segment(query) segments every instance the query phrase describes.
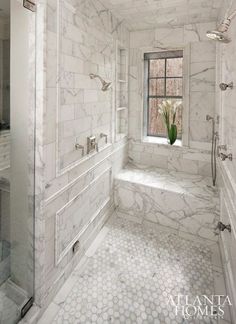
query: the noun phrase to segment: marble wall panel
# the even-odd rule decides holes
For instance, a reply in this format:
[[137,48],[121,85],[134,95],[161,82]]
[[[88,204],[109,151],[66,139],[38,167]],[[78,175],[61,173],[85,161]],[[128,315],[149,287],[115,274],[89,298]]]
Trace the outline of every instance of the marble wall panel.
[[[113,143],[114,133],[113,89],[105,94],[100,90],[101,85],[98,81],[89,79],[89,73],[97,73],[106,79],[114,81],[115,77],[115,59],[114,46],[117,40],[129,48],[129,33],[122,23],[118,20],[97,0],[84,1],[80,0],[40,0],[40,5],[37,11],[37,54],[37,68],[45,72],[37,75],[37,153],[36,157],[37,175],[36,190],[37,194],[36,215],[36,282],[35,301],[41,307],[45,307],[72,271],[107,218],[114,209],[113,198],[113,176],[127,163],[127,139],[123,139],[117,143]],[[81,151],[75,151],[75,140],[86,147],[86,137],[94,134],[98,136],[101,132],[109,134],[108,145],[103,139],[99,143],[99,151],[81,158]],[[80,243],[80,248],[77,254],[73,255],[71,243],[79,237]],[[111,174],[105,171],[111,168]]]
[[151,167],[156,167],[171,170],[189,173],[192,174],[197,174],[205,176],[209,176],[211,174],[210,159],[210,152],[204,150],[181,147],[175,146],[170,149],[167,145],[165,145],[154,143],[142,143],[129,140],[129,158],[132,163],[140,164],[144,164]]
[[[220,215],[221,221],[225,224],[231,224],[231,233],[226,231],[221,234],[221,246],[222,258],[224,266],[228,291],[233,304],[233,305],[230,309],[233,320],[236,316],[235,311],[236,304],[235,287],[235,274],[236,260],[235,245],[236,237],[235,233],[236,225],[236,203],[236,164],[235,160],[236,152],[236,146],[235,142],[236,134],[235,120],[236,116],[235,110],[236,94],[235,86],[232,90],[230,90],[223,92],[218,88],[218,84],[222,82],[228,83],[231,82],[236,82],[236,68],[235,57],[236,35],[235,30],[236,26],[235,18],[232,22],[227,35],[232,39],[230,43],[225,45],[221,44],[217,44],[217,54],[216,77],[217,83],[215,115],[219,115],[219,143],[227,145],[227,149],[226,154],[233,153],[233,161],[224,161],[218,160],[218,168],[219,178],[218,185],[220,188],[221,194]],[[231,14],[236,8],[236,1],[224,0],[222,3],[221,14],[219,18],[219,22],[220,24],[226,14]]]
[[[215,96],[215,69],[216,47],[215,43],[207,40],[206,35],[206,31],[215,27],[215,23],[191,24],[176,28],[161,28],[139,32],[140,31],[131,32],[130,41],[130,75],[129,79],[130,85],[129,98],[130,102],[129,121],[129,136],[132,141],[143,146],[143,152],[148,144],[143,141],[145,135],[143,132],[143,67],[142,52],[157,51],[172,49],[186,49],[185,56],[188,52],[189,75],[184,77],[186,77],[185,82],[189,82],[189,90],[185,90],[189,97],[185,104],[189,106],[185,113],[185,122],[183,132],[188,134],[187,138],[188,144],[185,139],[184,145],[192,149],[199,149],[201,151],[210,150],[211,134],[211,128],[208,122],[206,122],[206,114],[214,114]],[[196,166],[183,160],[179,163],[190,172],[199,173],[203,170],[201,160],[196,162]],[[155,154],[160,156],[153,159],[160,161],[160,165],[168,165],[165,155],[161,160],[162,154],[160,148],[160,154]],[[134,161],[137,153],[132,151],[132,145],[129,152]],[[142,157],[150,164],[151,156],[146,155]],[[209,175],[210,167],[208,164],[205,174]],[[173,151],[172,146],[168,150]],[[185,152],[186,148],[181,148]]]
[[97,215],[111,199],[111,170],[110,168],[104,172],[97,178],[92,181],[77,194],[60,210],[56,214],[56,263],[58,264],[66,254],[72,247],[75,242],[80,239],[82,234]]

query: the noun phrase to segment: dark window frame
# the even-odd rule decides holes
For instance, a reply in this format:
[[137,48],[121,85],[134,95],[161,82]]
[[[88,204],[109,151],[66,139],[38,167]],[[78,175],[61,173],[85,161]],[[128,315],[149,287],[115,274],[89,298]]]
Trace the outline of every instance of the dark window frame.
[[[148,134],[149,126],[149,99],[182,99],[183,101],[183,93],[182,96],[167,96],[166,94],[167,88],[166,90],[167,80],[172,79],[181,79],[183,82],[183,74],[180,78],[180,76],[167,76],[167,59],[183,58],[183,50],[171,50],[169,51],[158,52],[152,53],[145,53],[144,56],[144,63],[145,71],[144,75],[146,75],[146,92],[144,97],[146,102],[145,101],[146,111],[146,132],[147,136],[153,137],[157,137],[163,138],[167,136],[163,134],[152,135],[154,134]],[[165,72],[163,77],[150,77],[150,60],[161,59],[165,60]],[[164,94],[163,96],[159,95],[160,96],[150,95],[150,80],[164,80]],[[182,139],[181,133],[179,137],[178,135],[178,139]]]

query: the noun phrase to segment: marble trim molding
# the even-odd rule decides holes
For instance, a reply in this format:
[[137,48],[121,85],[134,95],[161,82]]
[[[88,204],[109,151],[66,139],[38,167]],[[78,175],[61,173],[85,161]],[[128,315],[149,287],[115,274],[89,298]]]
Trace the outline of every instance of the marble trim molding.
[[[117,152],[125,148],[128,144],[128,142],[124,141],[126,142],[119,143],[118,147],[114,147],[111,145],[109,145],[105,148],[111,150],[102,158],[102,159],[95,163],[89,168],[71,181],[65,186],[61,189],[57,191],[44,201],[44,208],[48,205],[62,194],[72,187],[82,178],[87,174],[95,170],[97,167],[105,162]],[[75,167],[73,166],[70,167],[67,172],[73,169]],[[85,162],[85,160],[81,160],[79,164],[83,162]],[[86,159],[87,160],[92,157],[92,155]],[[97,153],[93,154],[97,156]],[[102,152],[101,150],[98,154]],[[105,151],[104,147],[103,151]]]
[[[62,15],[61,10],[62,5],[66,7],[66,8],[74,13],[76,12],[76,8],[75,8],[70,4],[66,1],[62,0],[56,0],[57,6],[57,11],[56,15],[57,19],[56,35],[57,42],[56,55],[56,72],[57,76],[56,89],[56,177],[58,177],[87,160],[93,156],[97,154],[97,152],[88,155],[81,158],[70,164],[65,167],[61,168],[60,163],[61,160],[60,155],[60,147],[59,142],[60,144],[59,125],[60,121],[59,114],[59,109],[61,104],[60,101],[60,92],[61,84],[60,80],[61,70],[61,66],[60,53],[62,40],[61,42],[62,35],[61,24]],[[109,137],[112,138],[113,128],[112,122],[113,118],[111,118],[110,123],[110,132]],[[99,149],[99,152],[103,150],[112,145],[110,142],[109,144]],[[113,100],[111,103],[111,108],[113,113],[114,107]],[[111,40],[112,42],[112,37]]]
[[79,197],[89,190],[93,185],[107,173],[109,174],[109,193],[111,192],[112,182],[112,169],[113,168],[109,167],[93,180],[90,184],[85,187],[65,205],[59,210],[57,212],[55,216],[56,230],[55,229],[56,234],[55,239],[55,263],[57,266],[70,250],[74,244],[94,221],[101,212],[107,205],[110,201],[111,199],[111,195],[109,195],[97,210],[95,214],[91,217],[89,221],[70,242],[65,249],[61,252],[60,253],[59,244],[60,237],[59,233],[60,215],[75,202],[77,201]]

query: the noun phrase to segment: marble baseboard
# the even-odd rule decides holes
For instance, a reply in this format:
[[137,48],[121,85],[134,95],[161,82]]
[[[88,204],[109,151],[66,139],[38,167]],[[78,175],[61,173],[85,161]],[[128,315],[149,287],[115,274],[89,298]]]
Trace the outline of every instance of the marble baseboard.
[[169,172],[166,170],[154,168],[139,169],[128,166],[115,178],[115,202],[118,211],[125,213],[142,222],[146,220],[169,227],[173,229],[213,241],[217,241],[219,237],[214,234],[214,230],[219,219],[219,199],[217,190],[210,185],[210,178],[206,178],[198,175],[191,175],[173,171]]

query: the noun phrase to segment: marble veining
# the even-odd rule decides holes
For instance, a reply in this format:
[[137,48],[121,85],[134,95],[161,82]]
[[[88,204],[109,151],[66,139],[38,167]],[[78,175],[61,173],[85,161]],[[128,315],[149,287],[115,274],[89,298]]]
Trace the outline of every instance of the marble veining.
[[218,192],[216,188],[212,187],[210,178],[197,175],[185,174],[187,173],[172,171],[166,171],[165,169],[155,168],[148,168],[144,166],[143,168],[135,168],[131,166],[128,166],[117,175],[116,179],[126,181],[130,181],[134,183],[141,184],[155,188],[163,189],[163,190],[191,196],[205,198],[209,198],[213,197],[218,198]]
[[129,165],[116,176],[115,183],[115,202],[117,207],[120,212],[128,214],[141,222],[145,219],[163,225],[215,241],[217,237],[214,232],[219,216],[219,198],[217,189],[211,186],[211,179],[198,175],[192,175],[181,172],[171,171],[155,168],[139,168]]
[[[231,224],[232,229],[231,234],[225,232],[221,234],[221,239],[220,241],[224,268],[228,285],[228,292],[233,302],[232,313],[232,318],[236,319],[236,293],[235,289],[236,281],[236,271],[235,273],[236,259],[235,245],[236,239],[236,220],[235,216],[236,210],[236,162],[235,158],[236,154],[236,147],[235,142],[236,134],[236,130],[234,121],[236,117],[235,107],[236,91],[235,87],[229,91],[221,91],[219,87],[217,87],[216,94],[216,103],[215,112],[219,117],[219,132],[220,144],[226,144],[228,153],[232,153],[233,157],[233,161],[218,161],[218,184],[221,194],[221,213],[220,217],[222,222],[226,224]],[[222,81],[228,83],[233,81],[235,85],[236,68],[235,59],[236,33],[236,22],[234,18],[229,29],[228,34],[232,41],[226,46],[217,46],[216,73],[216,84],[220,84]],[[218,24],[222,21],[226,13],[228,14],[232,12],[236,9],[236,2],[229,0],[223,0],[222,3],[221,13],[218,20]]]
[[[204,245],[204,240],[200,243],[189,241],[167,230],[159,229],[150,223],[140,224],[132,222],[118,216],[115,212],[99,235],[101,235],[90,248],[83,263],[79,264],[69,279],[50,305],[38,324],[64,324],[71,323],[75,324],[92,323],[104,324],[113,323],[139,324],[149,323],[161,324],[186,323],[180,313],[176,316],[172,307],[167,302],[170,295],[185,294],[192,296],[205,294],[210,295],[217,293],[225,293],[223,287],[219,290],[215,284],[215,278],[224,285],[221,263],[216,267],[216,260],[213,256],[215,249],[219,261],[219,250],[214,242],[215,247]],[[211,318],[194,319],[194,324],[217,323],[217,319]],[[229,317],[225,314],[224,323],[229,323]]]
[[[112,90],[103,94],[97,81],[89,78],[89,73],[97,73],[107,80],[115,82],[115,44],[118,40],[127,47],[129,43],[129,33],[120,20],[116,19],[99,0],[40,0],[37,12],[37,68],[45,73],[37,73],[37,109],[36,188],[36,264],[35,299],[38,306],[47,306],[57,290],[64,282],[85,252],[86,246],[93,240],[94,236],[110,213],[114,210],[113,197],[113,188],[108,186],[108,176],[102,172],[112,165],[112,177],[127,162],[126,138],[118,143],[113,143],[115,124],[115,119],[112,95]],[[99,137],[100,133],[109,134],[107,146],[103,138],[99,142],[99,152],[82,157],[82,151],[74,149],[76,142],[86,147],[86,136],[95,135]],[[80,236],[80,251],[77,256],[73,256],[71,243]],[[102,175],[101,182],[80,195],[98,175]]]
[[109,9],[120,19],[124,20],[130,30],[140,30],[157,27],[158,26],[182,26],[180,25],[196,22],[206,22],[216,20],[218,16],[221,3],[219,0],[206,0],[197,2],[188,0],[177,0],[173,1],[159,0],[134,0],[130,1],[122,0],[103,0],[104,5]]
[[[185,26],[170,26],[154,28],[148,30],[134,31],[130,32],[130,49],[129,98],[130,105],[129,120],[129,132],[130,144],[129,155],[135,162],[157,167],[171,169],[170,168],[190,173],[205,175],[210,175],[210,157],[209,153],[210,149],[211,135],[212,131],[210,125],[206,120],[206,114],[214,115],[215,103],[215,67],[216,43],[208,40],[206,36],[206,30],[214,30],[216,26],[215,22],[211,22],[183,24]],[[147,144],[144,124],[147,112],[143,110],[144,89],[143,74],[144,69],[143,60],[144,53],[174,49],[172,48],[184,49],[184,85],[183,98],[184,102],[183,109],[182,146],[177,149],[166,145],[151,145],[151,141],[155,144],[155,139],[149,137],[149,141]],[[144,115],[144,121],[141,119]]]

